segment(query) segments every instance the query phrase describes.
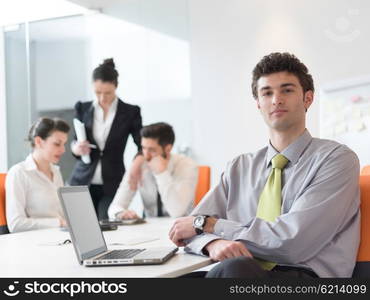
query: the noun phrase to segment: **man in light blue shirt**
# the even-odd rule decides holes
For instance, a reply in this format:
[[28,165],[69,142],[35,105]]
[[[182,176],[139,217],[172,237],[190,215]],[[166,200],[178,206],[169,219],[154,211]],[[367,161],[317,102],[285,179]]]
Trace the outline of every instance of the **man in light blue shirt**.
[[[273,53],[262,58],[253,71],[252,89],[257,106],[269,128],[270,141],[266,147],[254,153],[243,154],[231,161],[224,172],[218,185],[211,190],[189,216],[177,219],[169,234],[172,241],[179,246],[186,246],[185,250],[192,253],[210,256],[213,260],[222,262],[208,272],[207,277],[274,278],[299,277],[351,277],[356,260],[360,236],[360,198],[358,182],[359,172],[359,162],[356,154],[347,147],[334,141],[312,138],[305,126],[305,115],[313,101],[314,91],[313,81],[305,65],[290,53]],[[262,192],[266,189],[276,191],[264,194],[264,209],[277,197],[281,210],[274,220],[266,220],[261,212]],[[280,169],[279,185],[270,178],[275,169],[274,158],[278,156],[283,156],[287,163]],[[279,195],[275,197],[277,186]],[[268,268],[264,262],[268,262]]]

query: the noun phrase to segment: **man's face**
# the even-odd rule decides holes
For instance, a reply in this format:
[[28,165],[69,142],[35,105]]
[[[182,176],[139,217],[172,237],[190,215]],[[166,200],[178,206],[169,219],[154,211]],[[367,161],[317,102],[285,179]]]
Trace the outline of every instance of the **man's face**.
[[261,77],[257,82],[257,90],[258,94],[257,105],[267,125],[272,129],[279,131],[285,131],[296,126],[305,126],[305,112],[309,107],[313,100],[313,92],[311,91],[304,92],[298,78],[293,74],[286,72],[277,72]]
[[172,148],[172,145],[167,145],[163,147],[159,144],[157,139],[150,138],[146,138],[142,137],[141,142],[143,154],[146,160],[149,161],[154,157],[157,156],[162,156],[163,158],[167,158]]

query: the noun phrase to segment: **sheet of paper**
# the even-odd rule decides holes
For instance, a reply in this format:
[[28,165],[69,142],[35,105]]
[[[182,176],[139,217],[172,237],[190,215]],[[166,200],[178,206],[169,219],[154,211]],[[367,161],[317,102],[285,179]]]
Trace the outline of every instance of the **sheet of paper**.
[[157,240],[159,240],[159,237],[153,236],[139,236],[133,238],[123,239],[119,241],[110,243],[109,245],[115,246],[124,245],[128,246],[131,245],[135,245],[150,242]]
[[353,120],[357,120],[361,119],[361,110],[358,108],[353,108],[351,118]]
[[[74,118],[73,120],[74,128],[76,133],[77,139],[77,141],[81,142],[87,140],[86,135],[85,125],[80,121],[78,119]],[[91,162],[90,155],[83,155],[81,158],[84,163],[86,164],[90,164]]]
[[351,123],[350,126],[350,130],[353,131],[358,132],[362,131],[366,129],[366,127],[362,119],[358,120],[356,120]]
[[345,122],[345,113],[344,115],[343,111],[339,111],[341,112],[336,112],[335,115],[335,119],[337,124],[340,124]]
[[367,115],[370,116],[370,106],[366,107],[363,111],[363,115]]

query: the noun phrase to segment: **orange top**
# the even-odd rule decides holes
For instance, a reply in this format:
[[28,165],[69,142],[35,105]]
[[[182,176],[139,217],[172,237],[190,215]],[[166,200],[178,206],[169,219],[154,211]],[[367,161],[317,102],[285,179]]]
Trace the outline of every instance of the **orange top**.
[[6,225],[8,223],[6,223],[5,204],[5,180],[6,174],[2,173],[0,173],[0,226]]
[[361,240],[358,254],[357,261],[370,261],[370,175],[361,175],[360,178],[361,200]]

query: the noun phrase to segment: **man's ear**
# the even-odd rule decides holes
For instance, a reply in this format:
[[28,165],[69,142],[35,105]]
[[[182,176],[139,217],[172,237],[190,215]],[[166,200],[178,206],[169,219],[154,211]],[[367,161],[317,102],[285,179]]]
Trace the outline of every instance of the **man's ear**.
[[256,98],[255,99],[257,106],[257,107],[260,111],[261,108],[260,105],[259,100],[260,99]]
[[166,154],[168,156],[172,150],[173,146],[174,145],[169,144],[164,147],[164,151]]
[[314,96],[314,94],[312,90],[307,91],[304,95],[304,106],[306,110],[307,111],[309,107],[310,107],[313,102]]

